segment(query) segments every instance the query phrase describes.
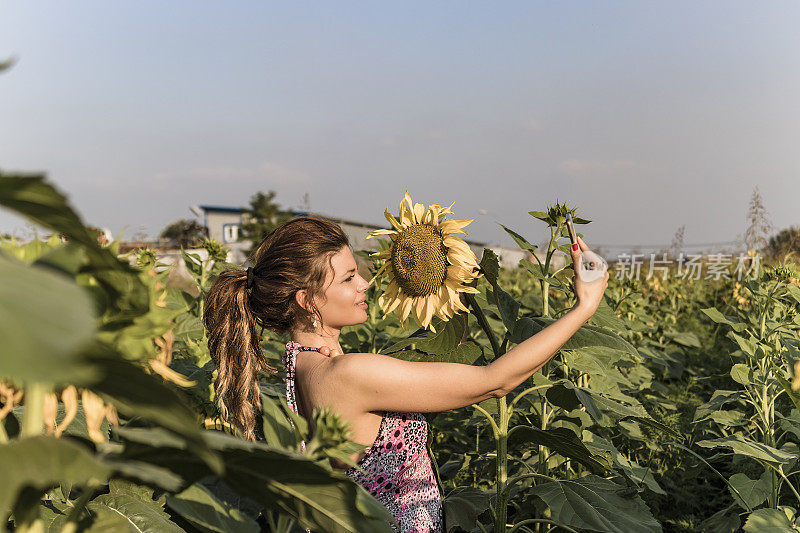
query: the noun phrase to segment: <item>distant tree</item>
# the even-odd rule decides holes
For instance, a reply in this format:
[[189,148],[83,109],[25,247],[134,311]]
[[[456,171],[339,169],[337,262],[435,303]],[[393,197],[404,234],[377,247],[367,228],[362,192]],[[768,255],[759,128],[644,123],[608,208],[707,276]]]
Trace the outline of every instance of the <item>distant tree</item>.
[[782,230],[774,236],[769,239],[769,243],[766,248],[766,255],[774,260],[781,260],[787,255],[791,255],[795,261],[800,261],[800,227],[792,226]]
[[250,241],[252,247],[246,252],[248,256],[275,227],[292,218],[293,214],[281,210],[279,204],[273,200],[277,194],[271,190],[266,194],[258,192],[251,197],[249,208],[245,209],[239,240]]
[[685,242],[685,232],[686,226],[682,224],[676,231],[669,246],[665,249],[662,250],[658,253],[662,254],[667,253],[669,258],[678,257],[680,252],[683,251],[684,246]]
[[748,214],[748,220],[749,224],[745,232],[744,240],[745,249],[758,251],[765,247],[768,243],[768,238],[770,234],[774,229],[770,221],[757,185],[755,185],[750,202]]
[[199,246],[205,239],[207,235],[207,228],[194,220],[185,219],[181,219],[171,223],[161,232],[160,237],[169,240],[171,245],[185,248]]

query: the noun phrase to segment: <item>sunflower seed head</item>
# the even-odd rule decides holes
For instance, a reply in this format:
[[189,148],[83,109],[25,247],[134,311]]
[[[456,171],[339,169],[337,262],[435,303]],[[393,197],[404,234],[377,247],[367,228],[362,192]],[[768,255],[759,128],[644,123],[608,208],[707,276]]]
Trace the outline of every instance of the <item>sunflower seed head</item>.
[[419,224],[410,226],[400,233],[392,245],[391,258],[391,263],[397,282],[406,294],[411,297],[420,297],[436,293],[443,283],[447,273],[447,250],[443,243],[443,238],[441,232],[431,225]]

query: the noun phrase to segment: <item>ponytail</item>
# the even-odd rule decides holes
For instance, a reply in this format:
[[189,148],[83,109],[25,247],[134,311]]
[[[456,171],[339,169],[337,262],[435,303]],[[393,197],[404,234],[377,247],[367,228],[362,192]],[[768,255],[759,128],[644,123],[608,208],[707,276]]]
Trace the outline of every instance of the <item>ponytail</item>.
[[260,345],[260,329],[248,303],[248,293],[246,289],[247,277],[245,270],[231,269],[222,272],[213,284],[205,300],[205,309],[203,315],[204,324],[208,332],[208,344],[212,359],[219,369],[215,382],[215,403],[222,417],[239,429],[247,440],[255,440],[255,415],[261,408],[258,373],[262,371],[275,372],[267,363]]

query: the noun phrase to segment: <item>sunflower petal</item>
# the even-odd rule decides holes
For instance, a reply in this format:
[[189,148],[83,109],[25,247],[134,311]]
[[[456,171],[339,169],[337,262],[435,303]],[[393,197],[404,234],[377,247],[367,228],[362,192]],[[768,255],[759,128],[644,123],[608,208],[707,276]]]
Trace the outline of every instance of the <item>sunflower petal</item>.
[[413,314],[415,319],[420,326],[422,326],[422,318],[424,313],[425,299],[420,297],[416,297],[414,303]]
[[398,232],[394,230],[383,229],[380,229],[376,230],[370,230],[366,239],[382,235],[396,235]]
[[422,218],[422,223],[428,225],[435,225],[436,219],[434,215],[434,210],[429,207],[429,208],[424,214]]
[[398,311],[401,321],[405,321],[408,317],[411,310],[412,309],[413,299],[407,296],[405,296],[400,305]]
[[391,256],[391,251],[390,249],[386,249],[379,252],[377,252],[370,254],[370,258],[375,259],[389,259]]
[[438,298],[434,294],[425,298],[425,303],[423,319],[423,327],[427,328],[431,321],[435,306],[438,304]]
[[369,281],[368,285],[372,285],[375,280],[380,278],[380,277],[387,268],[391,263],[387,261],[384,265],[380,267],[373,278]]
[[398,232],[402,231],[403,227],[397,219],[390,213],[388,209],[386,209],[384,213],[384,215],[387,220]]
[[477,289],[477,288],[466,285],[464,285],[459,288],[459,292],[462,292],[472,294],[480,294],[480,290]]
[[439,215],[453,214],[452,207],[455,203],[454,201],[451,205],[446,208],[441,209],[439,213]]
[[448,261],[452,264],[476,267],[478,266],[475,260],[474,255],[471,256],[459,251],[454,249],[450,249],[447,255]]
[[425,206],[421,203],[416,203],[413,208],[413,214],[416,225],[422,223],[423,216],[425,211]]
[[402,301],[402,297],[396,297],[392,299],[390,303],[386,309],[384,314],[388,315],[389,314],[393,311],[400,305]]
[[401,201],[399,208],[399,212],[400,222],[403,227],[408,227],[414,224],[413,215],[413,209],[411,206],[407,205],[405,201]]

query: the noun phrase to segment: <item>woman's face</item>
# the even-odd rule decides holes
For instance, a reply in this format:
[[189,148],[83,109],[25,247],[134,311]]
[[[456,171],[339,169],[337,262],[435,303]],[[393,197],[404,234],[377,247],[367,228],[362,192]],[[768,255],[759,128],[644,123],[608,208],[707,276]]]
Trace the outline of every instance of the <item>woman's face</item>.
[[333,272],[328,272],[324,287],[326,299],[316,298],[315,303],[325,326],[340,329],[345,326],[357,324],[365,322],[368,317],[365,300],[368,281],[358,274],[355,259],[349,247],[345,246],[330,259]]

